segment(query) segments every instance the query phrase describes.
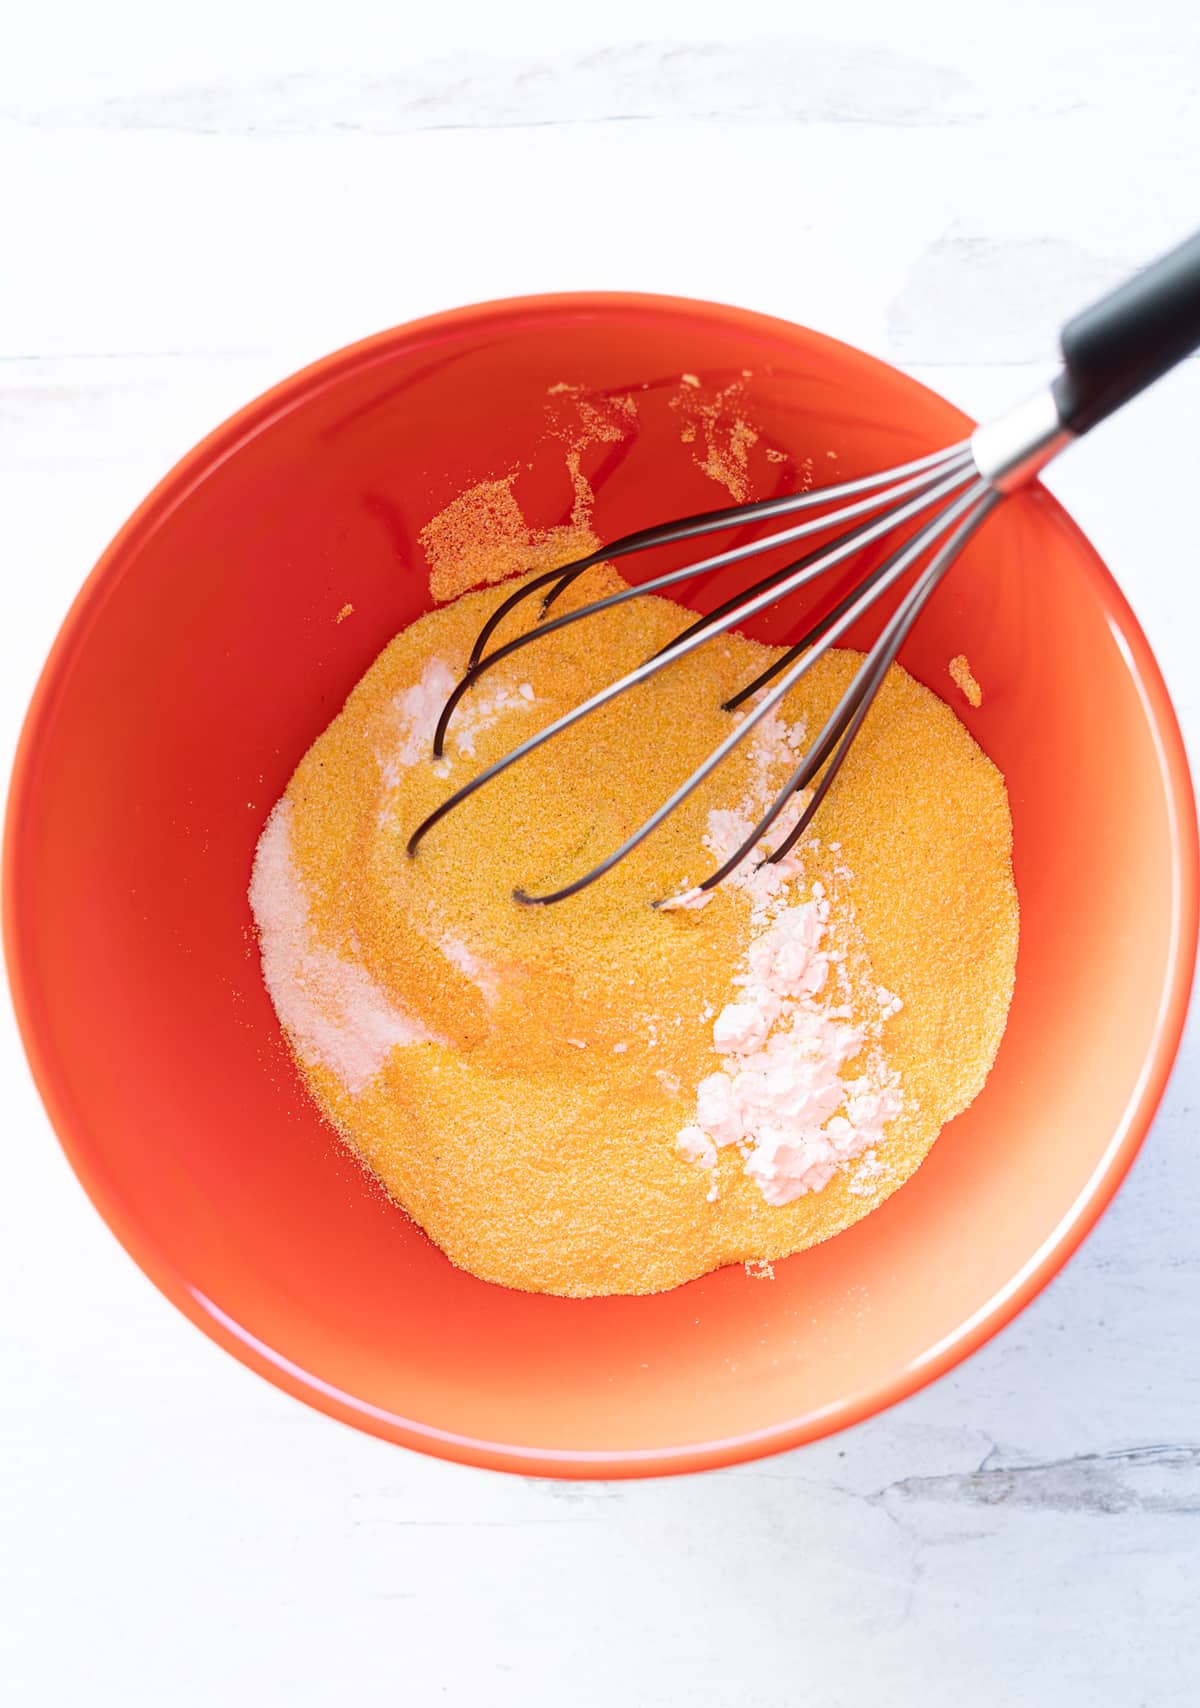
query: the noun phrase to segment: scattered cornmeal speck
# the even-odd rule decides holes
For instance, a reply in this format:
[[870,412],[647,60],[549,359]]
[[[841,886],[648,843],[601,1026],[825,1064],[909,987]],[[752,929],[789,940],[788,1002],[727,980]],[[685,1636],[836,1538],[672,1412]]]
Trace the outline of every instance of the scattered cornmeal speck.
[[964,654],[958,654],[949,663],[949,673],[966,700],[974,709],[981,706],[983,698],[982,688],[972,672],[968,659]]
[[529,527],[513,493],[515,473],[502,479],[483,481],[464,492],[426,525],[419,537],[428,562],[430,591],[436,603],[450,601],[469,588],[490,584],[524,572],[537,571],[591,552],[598,542],[585,521],[573,522],[542,531]]
[[694,452],[695,462],[709,477],[726,488],[736,502],[745,502],[751,495],[749,468],[750,453],[760,437],[758,431],[743,413],[744,391],[741,381],[736,380],[716,391],[706,392],[696,375],[682,375],[680,392],[670,400],[670,407],[681,415],[680,437],[683,443],[693,443],[700,437],[703,445]]
[[[431,763],[432,729],[480,625],[503,595],[487,584],[422,617],[386,647],[298,766],[260,841],[250,888],[267,985],[311,1095],[351,1149],[455,1263],[494,1283],[567,1296],[656,1292],[736,1261],[759,1272],[865,1217],[917,1169],[944,1123],[976,1097],[994,1060],[1011,998],[1018,928],[1005,783],[946,704],[894,666],[810,835],[761,880],[720,885],[704,908],[650,908],[701,880],[793,769],[808,732],[819,731],[861,662],[860,653],[832,650],[656,833],[583,894],[548,909],[514,905],[513,888],[556,889],[593,866],[664,799],[729,729],[721,704],[775,654],[740,635],[697,651],[547,743],[473,795],[408,857],[410,832],[456,786],[678,634],[691,614],[669,601],[647,597],[570,629],[496,667],[456,713],[443,762]],[[507,481],[468,499],[432,543],[486,584],[523,522]],[[563,595],[562,610],[624,585],[611,567],[597,565]],[[507,516],[509,539],[478,535]]]
[[753,1279],[759,1279],[774,1280],[774,1267],[769,1261],[758,1259],[750,1259],[745,1262],[744,1266],[746,1274]]
[[338,612],[335,618],[335,623],[339,624],[354,613],[354,607],[352,603],[345,603]]
[[591,554],[598,542],[590,527],[593,494],[582,467],[583,453],[596,444],[620,444],[637,426],[637,406],[631,394],[592,397],[581,387],[561,381],[547,389],[546,436],[563,448],[574,499],[569,521],[542,530],[529,526],[513,491],[520,471],[515,468],[503,477],[481,481],[460,494],[426,524],[418,536],[429,567],[429,587],[434,603],[446,603],[469,589],[493,584],[518,574],[535,572]]

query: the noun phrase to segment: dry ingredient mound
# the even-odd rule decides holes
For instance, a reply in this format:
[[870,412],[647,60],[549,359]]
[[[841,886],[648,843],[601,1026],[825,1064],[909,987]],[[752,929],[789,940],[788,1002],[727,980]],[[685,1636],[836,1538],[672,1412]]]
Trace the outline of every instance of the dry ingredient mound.
[[[359,1158],[454,1262],[487,1281],[569,1296],[661,1291],[735,1260],[762,1266],[832,1236],[870,1212],[915,1171],[943,1125],[979,1093],[999,1045],[1012,992],[1018,925],[1004,780],[945,703],[894,666],[815,827],[784,864],[721,886],[704,905],[653,910],[652,899],[687,894],[746,831],[833,707],[861,656],[833,651],[683,807],[616,869],[577,897],[545,909],[514,904],[513,888],[556,889],[593,865],[627,835],[729,730],[721,702],[762,667],[772,650],[740,636],[724,636],[583,721],[477,793],[428,836],[414,861],[404,847],[417,822],[453,787],[669,640],[690,618],[677,603],[647,598],[573,627],[499,665],[462,704],[441,763],[432,761],[431,729],[482,621],[515,583],[466,594],[396,636],[302,760],[262,834],[250,887],[266,982],[300,1069],[319,1107]],[[623,585],[604,565],[581,577],[560,609]]]

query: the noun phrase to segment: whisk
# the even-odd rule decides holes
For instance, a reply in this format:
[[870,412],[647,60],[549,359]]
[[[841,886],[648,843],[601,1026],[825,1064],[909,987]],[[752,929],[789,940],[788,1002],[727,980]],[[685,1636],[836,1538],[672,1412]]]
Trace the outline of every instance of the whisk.
[[[534,577],[494,609],[474,642],[465,671],[444,705],[434,736],[434,756],[440,758],[454,711],[486,672],[532,643],[617,606],[841,526],[846,531],[696,618],[669,645],[527,739],[449,796],[416,828],[407,845],[411,857],[432,827],[496,776],[607,702],[820,577],[873,543],[910,525],[897,546],[804,634],[723,705],[731,713],[754,701],[714,750],[623,843],[583,875],[549,894],[513,891],[517,901],[549,905],[577,894],[625,858],[702,782],[877,600],[918,565],[917,573],[815,740],[743,843],[688,896],[710,892],[754,853],[795,796],[817,785],[766,861],[779,862],[803,834],[822,804],[894,660],[922,610],[967,541],[1007,494],[1030,481],[1057,454],[1200,346],[1200,231],[1066,324],[1060,338],[1063,367],[1048,387],[953,446],[888,470],[814,490],[705,512],[631,533],[583,558]],[[798,517],[786,526],[560,615],[548,615],[557,599],[590,567],[652,548],[771,519]],[[511,612],[541,592],[539,624],[488,651],[488,645]]]

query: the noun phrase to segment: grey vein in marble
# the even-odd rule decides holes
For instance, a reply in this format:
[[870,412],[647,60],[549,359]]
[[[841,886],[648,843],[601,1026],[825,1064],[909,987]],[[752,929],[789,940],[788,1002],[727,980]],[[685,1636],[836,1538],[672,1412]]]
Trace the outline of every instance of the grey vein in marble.
[[418,69],[375,76],[299,73],[268,81],[183,85],[118,96],[94,103],[10,110],[10,116],[39,126],[159,130],[207,134],[376,133],[574,124],[636,119],[691,119],[908,126],[973,116],[960,104],[969,87],[961,73],[881,47],[861,48],[814,39],[788,37],[747,43],[641,43],[555,59],[501,59],[470,55],[436,61]]
[[[1125,261],[1099,256],[1058,237],[999,241],[959,221],[919,257],[888,311],[889,350],[896,360],[912,365],[1000,364],[1055,360],[1059,325],[1066,318],[1114,286],[1146,256]],[[1074,281],[1065,295],[1062,280]]]
[[1139,1513],[1200,1515],[1200,1445],[1159,1445],[1100,1453],[1084,1454],[1041,1463],[1013,1465],[993,1464],[993,1453],[972,1473],[904,1477],[869,1498],[881,1504],[929,1502],[995,1507],[1002,1506],[1100,1514]]

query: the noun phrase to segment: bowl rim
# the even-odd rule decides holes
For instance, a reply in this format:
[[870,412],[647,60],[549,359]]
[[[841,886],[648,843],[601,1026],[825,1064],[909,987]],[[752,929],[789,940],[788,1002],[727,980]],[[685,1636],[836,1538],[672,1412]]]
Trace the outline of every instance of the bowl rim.
[[23,943],[18,890],[25,805],[46,724],[96,615],[139,545],[232,453],[303,399],[354,370],[365,370],[409,342],[487,325],[620,312],[715,320],[731,330],[804,339],[851,367],[860,363],[902,378],[969,429],[974,423],[939,394],[876,356],[799,324],[720,302],[643,292],[569,291],[494,299],[411,320],[342,347],[286,376],[219,424],[172,466],[116,533],[72,601],[37,681],[18,739],[5,812],[2,905],[5,956],[15,1016],[35,1084],[66,1157],[94,1205],[131,1258],[174,1305],[218,1345],[285,1392],[342,1422],[407,1447],[459,1463],[529,1475],[578,1479],[682,1474],[734,1464],[807,1444],[880,1413],[949,1372],[1011,1322],[1054,1277],[1091,1231],[1127,1175],[1161,1101],[1179,1047],[1190,999],[1200,920],[1200,861],[1195,800],[1182,733],[1160,669],[1135,615],[1099,554],[1055,498],[1043,489],[1044,500],[1094,564],[1098,597],[1125,653],[1153,739],[1166,799],[1173,866],[1171,935],[1151,1047],[1120,1121],[1070,1210],[1003,1288],[949,1334],[891,1375],[814,1411],[760,1429],[674,1448],[595,1450],[528,1447],[463,1435],[407,1418],[337,1388],[259,1339],[190,1283],[168,1252],[127,1212],[119,1191],[90,1157],[85,1115],[70,1106],[41,1026]]

